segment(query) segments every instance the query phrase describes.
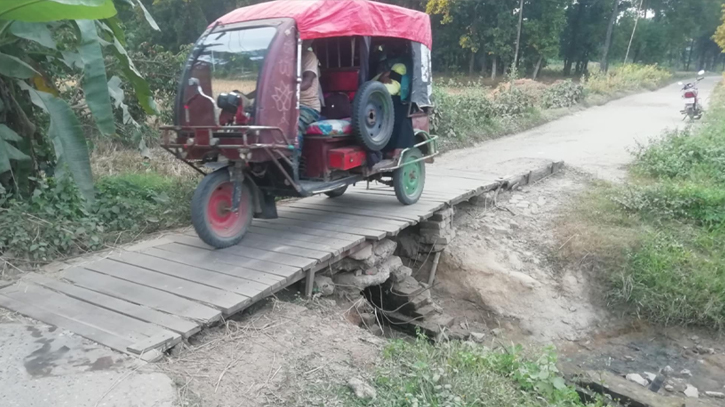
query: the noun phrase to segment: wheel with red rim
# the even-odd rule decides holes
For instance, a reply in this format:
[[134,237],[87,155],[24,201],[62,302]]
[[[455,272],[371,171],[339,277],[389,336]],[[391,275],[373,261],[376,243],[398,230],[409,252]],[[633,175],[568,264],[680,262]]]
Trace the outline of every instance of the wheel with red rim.
[[235,245],[241,241],[250,226],[253,216],[253,209],[251,192],[246,183],[242,185],[241,197],[238,211],[232,211],[232,202],[234,187],[227,169],[222,169],[206,175],[194,192],[191,209],[192,223],[199,237],[206,243],[216,248],[223,248]]

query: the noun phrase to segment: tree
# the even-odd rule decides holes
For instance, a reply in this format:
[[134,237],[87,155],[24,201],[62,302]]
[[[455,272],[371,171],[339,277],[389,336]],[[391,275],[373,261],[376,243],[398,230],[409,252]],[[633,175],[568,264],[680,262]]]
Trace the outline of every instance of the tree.
[[548,0],[546,1],[533,1],[525,7],[527,12],[523,30],[525,34],[522,43],[525,46],[524,51],[533,67],[532,79],[536,79],[544,62],[548,59],[556,57],[559,53],[560,38],[566,22],[565,8],[569,1],[567,0]]
[[723,5],[722,10],[722,15],[721,19],[722,23],[718,26],[715,33],[712,38],[717,44],[721,49],[725,49],[725,5]]
[[[156,107],[148,85],[136,69],[125,48],[125,37],[113,0],[16,0],[10,7],[6,1],[0,7],[0,115],[0,181],[3,189],[10,188],[27,191],[29,179],[43,167],[53,169],[57,175],[67,169],[86,200],[92,202],[94,194],[88,148],[82,123],[83,117],[90,117],[97,131],[108,136],[116,132],[113,97],[119,109],[123,104],[119,78],[108,78],[104,53],[113,55],[119,72],[131,87],[143,108],[149,113],[155,113]],[[66,99],[61,88],[74,72],[79,72],[80,86],[71,86]],[[46,131],[41,129],[43,114],[47,115],[49,126]],[[145,17],[150,25],[157,24],[144,9]],[[145,9],[141,3],[134,3],[129,4]]]
[[617,17],[619,14],[619,0],[614,0],[612,10],[613,10],[608,23],[606,35],[602,53],[602,57],[600,63],[600,72],[608,72],[608,55],[611,44],[613,30]]

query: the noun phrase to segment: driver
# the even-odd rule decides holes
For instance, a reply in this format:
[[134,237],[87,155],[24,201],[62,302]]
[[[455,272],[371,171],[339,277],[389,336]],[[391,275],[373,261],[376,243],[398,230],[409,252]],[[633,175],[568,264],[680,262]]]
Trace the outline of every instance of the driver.
[[309,125],[319,120],[322,103],[321,98],[319,79],[319,62],[314,52],[311,48],[312,40],[304,40],[302,47],[302,59],[301,63],[302,71],[302,80],[300,88],[300,114],[298,124],[298,147],[301,151],[303,144],[303,137]]

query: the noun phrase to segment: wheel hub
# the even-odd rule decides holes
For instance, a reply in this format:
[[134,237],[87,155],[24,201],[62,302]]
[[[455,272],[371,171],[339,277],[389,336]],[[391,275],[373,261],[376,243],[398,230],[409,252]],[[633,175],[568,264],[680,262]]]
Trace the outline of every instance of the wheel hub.
[[368,113],[366,116],[366,121],[368,126],[374,126],[377,120],[377,114],[376,109],[372,107],[368,109]]

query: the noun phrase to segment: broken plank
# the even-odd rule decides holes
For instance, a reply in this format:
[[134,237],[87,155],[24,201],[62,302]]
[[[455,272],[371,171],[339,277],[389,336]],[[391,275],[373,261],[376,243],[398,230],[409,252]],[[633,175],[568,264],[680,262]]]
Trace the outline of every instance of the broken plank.
[[269,284],[265,284],[252,280],[245,279],[198,268],[190,265],[177,263],[142,253],[123,253],[116,256],[111,256],[110,259],[116,261],[144,268],[194,282],[218,288],[251,297],[255,296],[269,289]]
[[308,258],[249,247],[236,245],[221,249],[215,249],[202,241],[198,237],[194,237],[182,235],[176,235],[171,238],[176,243],[201,249],[231,254],[245,258],[266,261],[273,263],[306,269],[317,263],[317,259]]
[[208,306],[162,291],[85,269],[81,268],[71,268],[64,271],[62,277],[77,285],[122,299],[185,318],[199,321],[204,324],[209,324],[221,319],[221,312]]
[[266,261],[250,259],[234,255],[230,253],[222,251],[212,251],[183,245],[176,243],[172,243],[157,247],[156,249],[182,254],[194,254],[207,261],[212,262],[220,262],[257,270],[287,278],[301,270],[302,268],[283,265]]
[[275,288],[279,283],[285,280],[285,278],[277,275],[234,265],[210,261],[208,257],[200,256],[195,253],[176,253],[152,248],[146,250],[143,254],[163,259],[180,264],[187,264],[201,269],[208,270],[232,276],[255,281]]
[[200,325],[188,320],[144,306],[125,301],[111,296],[53,279],[34,273],[29,273],[22,279],[33,283],[64,294],[71,297],[142,321],[155,324],[180,334],[186,338],[200,331]]
[[170,293],[178,296],[210,305],[221,310],[224,315],[230,315],[240,310],[251,301],[251,297],[238,294],[175,277],[117,261],[106,259],[83,266],[87,269],[138,284]]

